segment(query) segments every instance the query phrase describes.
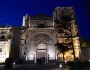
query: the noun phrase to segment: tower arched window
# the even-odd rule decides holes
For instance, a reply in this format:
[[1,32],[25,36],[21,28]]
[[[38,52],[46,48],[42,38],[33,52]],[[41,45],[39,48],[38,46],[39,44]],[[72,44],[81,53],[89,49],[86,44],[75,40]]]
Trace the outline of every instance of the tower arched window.
[[71,21],[71,17],[68,15],[63,15],[62,17],[61,15],[61,20],[64,21]]

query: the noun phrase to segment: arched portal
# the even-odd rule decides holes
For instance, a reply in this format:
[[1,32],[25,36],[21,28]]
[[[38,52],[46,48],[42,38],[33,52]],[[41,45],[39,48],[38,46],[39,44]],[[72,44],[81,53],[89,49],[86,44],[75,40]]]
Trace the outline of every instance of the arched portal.
[[53,39],[48,35],[43,33],[38,33],[40,34],[37,34],[30,38],[29,35],[26,42],[27,44],[26,43],[27,50],[26,54],[28,62],[29,61],[34,61],[32,62],[36,63],[38,58],[42,58],[43,62],[48,63],[50,61],[55,60],[56,54],[56,49],[55,48]]
[[47,57],[48,58],[47,54],[48,56],[47,51],[47,46],[41,42],[42,43],[38,45],[37,48],[36,55],[36,59],[41,59],[43,63],[44,62],[48,62],[48,61]]

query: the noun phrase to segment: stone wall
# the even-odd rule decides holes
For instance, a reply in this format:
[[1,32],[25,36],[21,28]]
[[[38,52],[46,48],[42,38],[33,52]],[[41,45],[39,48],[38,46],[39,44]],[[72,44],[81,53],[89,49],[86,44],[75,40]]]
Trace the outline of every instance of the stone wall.
[[81,48],[81,53],[80,56],[81,54],[80,59],[82,61],[86,61],[90,60],[90,47],[83,47],[85,48]]

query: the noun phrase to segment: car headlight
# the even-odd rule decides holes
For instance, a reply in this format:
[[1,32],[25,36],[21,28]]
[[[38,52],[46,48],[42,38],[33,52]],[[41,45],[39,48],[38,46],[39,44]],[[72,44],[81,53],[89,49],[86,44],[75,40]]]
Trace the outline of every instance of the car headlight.
[[60,64],[59,66],[61,69],[62,65],[62,64]]
[[13,65],[15,65],[15,62],[13,62]]
[[65,65],[67,62],[68,61],[65,61]]

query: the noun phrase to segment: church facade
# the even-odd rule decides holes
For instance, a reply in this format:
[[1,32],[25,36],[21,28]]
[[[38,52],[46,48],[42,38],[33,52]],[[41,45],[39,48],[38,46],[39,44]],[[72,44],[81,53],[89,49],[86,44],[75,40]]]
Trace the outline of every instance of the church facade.
[[[73,41],[73,46],[75,54],[75,57],[78,58],[80,57],[81,50],[80,49],[80,44],[79,35],[76,35],[79,33],[76,21],[75,12],[74,14],[74,9],[71,7],[57,7],[53,12],[53,16],[50,16],[41,14],[33,16],[29,16],[27,13],[25,16],[23,16],[22,26],[20,27],[1,27],[1,35],[0,37],[5,40],[1,40],[0,42],[0,62],[5,62],[5,59],[9,57],[13,58],[14,61],[18,61],[20,59],[24,60],[22,61],[37,63],[37,59],[42,59],[44,63],[55,62],[56,60],[60,61],[64,60],[61,58],[63,58],[62,53],[61,54],[55,45],[57,42],[58,41],[60,43],[64,42],[66,40],[66,36],[64,33],[64,35],[60,33],[58,33],[55,20],[57,20],[61,21],[62,15],[68,14],[68,16],[73,20],[70,20],[70,25],[72,37],[68,39],[72,39]],[[74,61],[74,57],[72,53],[73,53],[73,50],[71,50],[66,53],[65,54],[65,60],[69,61],[70,60]],[[6,58],[4,50],[2,49],[6,49],[6,54],[8,55]],[[2,30],[3,31],[6,33],[4,33],[2,34]],[[2,45],[5,47],[5,48],[2,47]],[[3,57],[1,57],[2,54]],[[6,29],[4,30],[2,29]],[[66,31],[65,29],[64,31]],[[69,42],[68,40],[67,42]],[[9,32],[11,33],[8,33]],[[6,30],[6,32],[5,31]]]

